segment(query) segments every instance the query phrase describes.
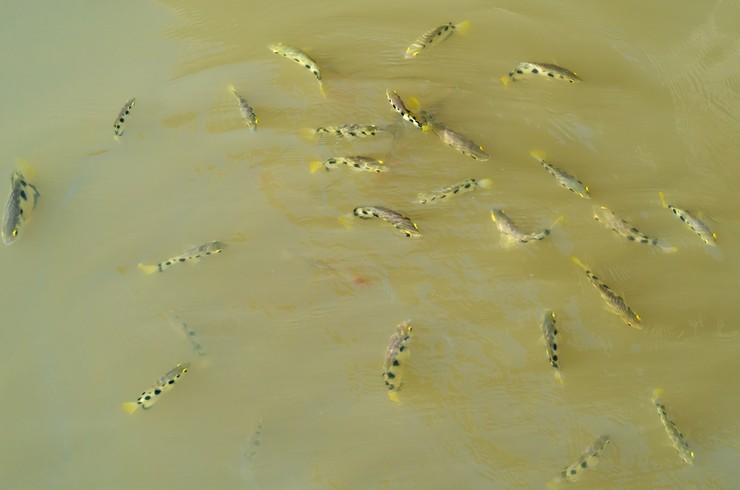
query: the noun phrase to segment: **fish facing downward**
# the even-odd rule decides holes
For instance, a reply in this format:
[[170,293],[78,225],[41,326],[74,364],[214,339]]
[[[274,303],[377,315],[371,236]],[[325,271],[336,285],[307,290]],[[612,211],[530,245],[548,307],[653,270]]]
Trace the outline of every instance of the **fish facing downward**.
[[403,119],[412,124],[423,131],[428,131],[429,128],[418,116],[408,109],[398,93],[387,88],[386,96],[393,109],[400,114]]
[[671,253],[677,251],[676,247],[672,247],[661,244],[658,238],[648,236],[641,232],[631,224],[618,216],[613,212],[604,206],[596,206],[594,209],[594,219],[603,224],[608,228],[612,229],[615,233],[633,242],[652,245],[659,248],[666,253]]
[[574,482],[579,481],[584,470],[598,466],[600,455],[608,444],[610,440],[607,435],[602,435],[580,455],[578,459],[572,464],[566,467],[562,470],[560,475],[549,483],[550,488],[556,488],[559,483],[564,481],[569,482]]
[[179,364],[160,378],[147,390],[142,393],[138,398],[136,402],[127,402],[123,404],[123,409],[130,414],[137,410],[140,407],[144,409],[149,409],[158,401],[162,394],[172,389],[181,376],[188,371],[189,363]]
[[470,21],[464,21],[457,24],[450,22],[428,31],[421,36],[408,47],[405,54],[406,59],[414,58],[420,54],[426,49],[434,45],[438,44],[447,39],[455,32],[463,34],[469,29]]
[[379,206],[362,206],[353,209],[353,215],[361,219],[366,219],[379,218],[389,223],[402,233],[406,237],[420,238],[422,235],[417,225],[409,218],[395,211],[385,207]]
[[662,205],[671,211],[687,226],[696,233],[708,245],[713,246],[717,246],[716,235],[706,224],[687,210],[679,208],[667,202],[666,201],[662,192],[660,192],[659,195]]
[[546,155],[544,152],[537,150],[532,150],[530,153],[531,156],[541,163],[542,166],[555,178],[559,184],[583,198],[590,199],[589,187],[583,184],[582,182],[572,175],[550,164],[545,161]]
[[193,263],[199,261],[202,257],[220,253],[227,245],[218,241],[214,241],[187,250],[181,254],[170,258],[156,265],[145,265],[140,263],[138,267],[145,273],[149,274],[157,272],[162,272],[175,264],[189,262]]
[[310,172],[314,173],[323,167],[328,171],[338,168],[339,165],[344,165],[358,172],[368,172],[381,173],[385,171],[383,161],[365,156],[339,156],[327,159],[323,162],[316,161],[309,163]]
[[581,262],[577,257],[572,257],[573,262],[580,267],[584,269],[586,275],[594,286],[598,291],[606,303],[612,310],[616,314],[629,326],[635,328],[642,329],[640,316],[625,303],[625,301],[590,271],[588,267]]
[[[491,216],[499,231],[510,237],[520,243],[526,243],[543,239],[549,235],[552,227],[529,233],[522,232],[501,209],[493,209],[491,212]],[[558,218],[553,225],[557,223],[562,218]]]
[[541,329],[546,345],[546,351],[547,357],[550,363],[555,370],[555,379],[562,383],[562,380],[560,372],[557,338],[558,332],[556,325],[556,316],[554,312],[550,310],[546,310],[542,318],[540,325]]
[[117,139],[117,137],[122,136],[124,132],[124,127],[125,121],[128,116],[135,105],[136,101],[136,98],[132,98],[126,102],[123,107],[120,111],[113,125],[114,133],[114,139]]
[[435,116],[425,111],[421,111],[422,118],[425,120],[424,124],[434,132],[440,139],[445,144],[465,155],[479,161],[486,161],[491,158],[480,145],[454,131],[440,122],[436,120]]
[[666,432],[676,450],[683,461],[689,464],[693,464],[694,452],[690,450],[689,446],[683,435],[672,420],[668,417],[665,406],[660,400],[660,396],[664,393],[661,388],[656,388],[653,393],[652,401],[656,408]]
[[246,125],[254,131],[257,129],[258,121],[257,117],[254,112],[253,108],[249,105],[246,99],[239,94],[236,90],[232,84],[229,88],[230,90],[235,96],[238,102],[240,112],[241,116],[244,121]]
[[317,63],[309,56],[304,52],[299,49],[280,43],[273,43],[267,47],[274,53],[290,59],[303,66],[311,72],[318,81],[322,97],[324,95],[322,75]]
[[475,191],[479,187],[486,189],[490,188],[493,182],[492,179],[478,179],[471,178],[457,183],[450,186],[446,186],[427,193],[419,193],[416,202],[423,204],[434,204],[440,202],[445,202],[454,196],[463,194]]
[[520,78],[531,75],[538,76],[567,81],[573,83],[582,80],[575,73],[567,69],[553,64],[530,62],[519,62],[516,66],[508,75],[501,78],[501,82],[506,85],[511,81],[515,81]]
[[[382,372],[382,377],[385,385],[389,392],[400,391],[403,381],[403,366],[409,358],[409,352],[408,348],[410,343],[413,331],[412,327],[409,321],[404,321],[397,325],[393,334],[390,339],[383,365]],[[392,395],[391,399],[396,399]]]
[[[2,238],[5,245],[11,245],[18,237],[23,226],[29,219],[30,213],[36,208],[40,194],[35,185],[30,182],[20,171],[15,171],[11,176],[11,191],[4,210],[2,229]],[[32,171],[30,168],[27,173]]]

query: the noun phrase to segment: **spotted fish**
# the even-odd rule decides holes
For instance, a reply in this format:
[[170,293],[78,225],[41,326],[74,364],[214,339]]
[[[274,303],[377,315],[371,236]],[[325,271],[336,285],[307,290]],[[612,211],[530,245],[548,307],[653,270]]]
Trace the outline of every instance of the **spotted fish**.
[[543,315],[540,325],[541,329],[546,345],[546,352],[549,362],[555,370],[555,376],[556,380],[562,383],[562,380],[559,363],[557,338],[558,332],[556,325],[556,316],[554,312],[548,309]]
[[694,452],[690,450],[689,446],[683,435],[672,420],[668,418],[665,406],[660,400],[660,396],[664,393],[661,388],[656,388],[653,393],[652,401],[656,408],[668,436],[679,455],[683,461],[689,464],[693,464]]
[[526,243],[532,241],[542,240],[550,234],[552,226],[554,226],[562,217],[557,219],[551,227],[530,233],[525,233],[515,226],[508,216],[500,209],[493,209],[491,212],[491,216],[499,231],[510,237],[520,243]]
[[360,138],[378,135],[384,130],[374,125],[346,124],[321,127],[315,128],[315,134],[326,134],[335,136],[341,138]]
[[189,262],[194,263],[198,261],[203,257],[220,253],[227,245],[218,241],[213,241],[200,246],[189,249],[179,255],[170,258],[156,265],[145,265],[140,263],[138,267],[145,273],[149,274],[157,272],[162,272],[175,264]]
[[625,303],[625,301],[590,271],[588,267],[581,262],[577,257],[572,257],[573,262],[580,267],[584,269],[586,275],[594,286],[598,291],[606,303],[627,325],[638,329],[642,329],[640,316]]
[[394,226],[398,230],[405,236],[417,238],[422,236],[417,225],[409,218],[391,209],[379,206],[364,206],[353,209],[353,215],[359,218],[364,219],[380,218]]
[[469,28],[470,21],[464,21],[457,24],[450,22],[433,29],[427,32],[421,36],[408,47],[405,54],[406,59],[414,58],[420,54],[426,49],[434,45],[438,44],[447,39],[455,32],[462,34],[466,33]]
[[205,357],[206,355],[204,348],[198,339],[197,333],[192,329],[177,315],[170,312],[169,317],[171,323],[179,327],[185,334],[192,349],[198,357]]
[[314,173],[323,167],[328,171],[338,168],[341,164],[359,172],[368,172],[381,173],[385,171],[383,161],[365,156],[339,156],[327,159],[323,162],[316,161],[309,163],[310,172]]
[[273,43],[267,47],[274,53],[290,59],[303,66],[310,71],[318,81],[322,96],[324,96],[323,82],[321,72],[316,62],[304,52],[299,49],[280,43]]
[[123,409],[129,413],[133,413],[140,407],[144,409],[149,409],[158,401],[162,394],[172,389],[181,376],[188,371],[189,363],[179,364],[164,375],[158,380],[146,391],[139,396],[136,402],[127,402],[123,404]]
[[652,245],[657,247],[667,253],[671,253],[677,251],[676,247],[672,247],[661,244],[658,238],[648,236],[641,232],[634,226],[618,216],[605,206],[598,206],[594,208],[594,219],[603,224],[608,228],[612,229],[615,233],[633,242]]
[[240,112],[241,116],[245,123],[247,127],[254,131],[257,129],[258,121],[257,117],[254,112],[253,108],[248,104],[247,100],[238,93],[233,85],[228,87],[237,99]]
[[123,135],[124,131],[124,127],[125,121],[128,116],[135,105],[137,99],[133,98],[125,103],[114,122],[113,128],[114,130],[114,139],[118,139],[118,137]]
[[520,78],[531,75],[563,80],[573,83],[582,80],[576,74],[565,68],[553,64],[529,62],[519,62],[516,66],[508,75],[501,77],[501,81],[505,86],[511,81],[515,81]]
[[261,418],[258,422],[254,431],[247,441],[246,445],[243,449],[240,469],[242,478],[247,481],[250,481],[254,476],[252,472],[252,461],[256,455],[262,443],[262,428],[263,424]]
[[440,122],[431,114],[423,110],[421,113],[425,126],[431,129],[440,139],[445,144],[465,155],[479,161],[485,161],[491,158],[480,145],[454,131]]
[[420,118],[409,109],[406,106],[397,92],[387,89],[386,94],[388,100],[394,110],[400,114],[403,119],[412,124],[423,131],[427,131],[429,129]]
[[419,193],[416,202],[423,204],[434,204],[440,202],[445,202],[454,196],[463,194],[475,191],[479,187],[485,189],[491,188],[493,182],[492,179],[484,179],[478,180],[471,178],[457,183],[450,186],[446,186],[427,193]]
[[574,463],[566,467],[562,470],[560,475],[549,483],[550,488],[556,488],[560,482],[575,482],[579,481],[584,471],[589,468],[592,468],[598,465],[600,456],[603,451],[610,441],[608,435],[602,435],[590,446],[584,451]]
[[400,391],[403,381],[403,366],[409,358],[409,346],[413,332],[412,327],[409,321],[404,321],[397,325],[393,334],[390,339],[383,365],[382,373],[382,377],[386,387],[389,391],[389,396],[396,401],[395,392]]
[[[34,184],[27,179],[21,171],[15,171],[11,176],[11,191],[6,204],[3,217],[2,234],[2,238],[5,245],[10,245],[19,238],[20,232],[25,223],[29,220],[30,213],[36,208],[40,194]],[[33,170],[29,168],[23,170],[29,175],[33,175]]]
[[669,203],[667,203],[662,192],[660,192],[659,195],[662,205],[671,211],[685,224],[692,230],[708,245],[713,246],[717,246],[716,235],[705,223],[688,211],[677,207]]
[[541,163],[542,166],[555,178],[559,184],[583,198],[590,199],[589,187],[583,184],[582,182],[572,175],[550,164],[545,161],[546,155],[544,152],[537,150],[532,150],[530,153],[531,156]]

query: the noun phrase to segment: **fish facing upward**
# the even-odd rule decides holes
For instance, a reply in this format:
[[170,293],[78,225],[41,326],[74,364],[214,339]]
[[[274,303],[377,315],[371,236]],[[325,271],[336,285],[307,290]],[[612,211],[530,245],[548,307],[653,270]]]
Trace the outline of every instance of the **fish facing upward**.
[[321,127],[315,128],[315,134],[327,134],[342,138],[360,138],[378,135],[384,130],[374,125],[346,124]]
[[311,72],[318,81],[322,96],[325,96],[323,86],[322,75],[317,63],[309,56],[304,52],[299,49],[280,43],[274,43],[267,46],[274,53],[290,59],[303,66]]
[[172,389],[181,376],[189,370],[189,363],[183,363],[178,365],[160,378],[147,390],[142,393],[138,398],[136,402],[125,402],[122,406],[125,411],[130,414],[134,412],[140,407],[143,409],[149,409],[158,401],[162,394]]
[[227,245],[218,241],[214,241],[189,249],[178,255],[165,260],[156,265],[145,265],[141,263],[137,266],[145,273],[150,274],[157,272],[162,272],[175,264],[189,262],[194,263],[198,261],[203,257],[220,253]]
[[667,253],[671,253],[677,251],[676,247],[672,247],[661,244],[658,238],[648,236],[641,232],[631,224],[618,216],[605,206],[594,206],[594,219],[603,224],[608,228],[612,229],[615,233],[633,242],[652,245],[657,247]]
[[559,184],[583,198],[590,199],[589,187],[583,184],[582,182],[572,175],[550,164],[545,161],[546,156],[545,152],[538,150],[533,150],[529,153],[533,158],[540,162],[543,167],[556,179]]
[[408,47],[405,54],[406,59],[414,58],[420,54],[426,49],[434,45],[436,45],[447,39],[455,32],[462,34],[466,33],[470,25],[470,21],[464,21],[457,24],[450,22],[428,31],[421,36]]
[[531,75],[555,79],[564,80],[573,83],[582,80],[577,74],[565,68],[553,64],[530,62],[519,62],[516,66],[508,75],[501,76],[501,81],[505,86],[511,81],[515,81],[520,78]]
[[136,101],[136,98],[132,98],[126,102],[120,111],[113,125],[114,135],[114,139],[118,140],[118,137],[123,135],[124,131],[124,127],[125,121],[128,116],[135,105]]
[[396,326],[395,330],[390,339],[383,365],[382,372],[382,378],[391,398],[395,400],[395,397],[391,396],[391,392],[400,391],[403,381],[403,366],[409,357],[409,346],[413,331],[412,327],[409,321],[404,321]]
[[[34,184],[27,179],[21,171],[15,171],[11,176],[11,191],[4,210],[2,230],[2,238],[5,245],[10,245],[18,239],[21,229],[29,219],[30,213],[36,208],[40,194]],[[29,168],[28,170],[23,170],[29,175],[33,175],[33,170]]]
[[367,156],[340,156],[327,159],[323,162],[315,161],[309,164],[310,173],[314,173],[323,167],[328,171],[338,168],[339,165],[344,165],[358,172],[368,172],[381,173],[385,171],[382,160],[378,160]]
[[668,417],[665,406],[661,401],[660,397],[663,393],[662,388],[656,388],[653,393],[652,401],[656,408],[666,432],[676,450],[683,461],[689,464],[693,464],[694,452],[690,450],[689,446],[683,435],[672,420]]
[[667,202],[662,192],[659,192],[659,196],[661,200],[662,205],[671,211],[687,226],[696,233],[708,245],[713,246],[717,246],[716,235],[706,224],[687,210],[679,208]]
[[170,311],[169,316],[170,322],[180,327],[186,336],[190,344],[192,349],[197,355],[197,356],[202,358],[206,356],[205,350],[201,343],[199,342],[198,338],[197,333],[193,330],[177,315],[171,312]]
[[640,316],[626,304],[622,297],[618,295],[595,275],[576,257],[572,257],[572,261],[584,270],[586,275],[597,290],[606,303],[612,310],[616,314],[629,326],[639,329],[642,329]]
[[424,124],[432,130],[440,139],[445,144],[467,156],[479,161],[486,161],[491,158],[480,145],[452,130],[440,122],[436,120],[435,116],[423,110],[420,115],[426,120]]
[[555,377],[557,381],[562,383],[562,378],[560,372],[557,338],[558,332],[556,325],[556,316],[554,312],[550,310],[546,310],[541,320],[540,326],[545,341],[547,358],[551,365],[555,370]]
[[493,183],[492,179],[483,179],[479,180],[472,178],[457,183],[450,186],[446,186],[427,193],[419,193],[416,202],[422,204],[435,204],[439,202],[445,202],[454,196],[463,194],[475,191],[479,187],[485,189],[489,189]]
[[542,240],[549,235],[553,226],[563,218],[559,217],[551,227],[530,233],[525,233],[515,226],[509,217],[500,209],[493,209],[491,212],[491,216],[499,231],[510,237],[520,243],[526,243],[532,241]]
[[408,109],[398,93],[387,88],[386,96],[393,109],[400,114],[403,119],[412,124],[423,131],[428,131],[429,127],[421,120],[421,118]]
[[578,459],[572,464],[564,468],[559,476],[552,480],[548,485],[551,488],[556,488],[559,483],[563,481],[570,482],[574,482],[579,481],[584,470],[598,466],[600,455],[608,444],[610,440],[607,435],[602,435],[580,455]]
[[406,237],[420,238],[422,235],[417,225],[409,218],[395,211],[385,207],[379,206],[362,206],[353,209],[353,215],[361,219],[366,219],[379,218],[389,223],[402,233]]
[[238,102],[239,110],[242,118],[247,126],[254,131],[257,129],[258,119],[254,112],[253,108],[248,104],[247,100],[238,93],[233,85],[229,85],[229,90],[233,93],[236,98]]

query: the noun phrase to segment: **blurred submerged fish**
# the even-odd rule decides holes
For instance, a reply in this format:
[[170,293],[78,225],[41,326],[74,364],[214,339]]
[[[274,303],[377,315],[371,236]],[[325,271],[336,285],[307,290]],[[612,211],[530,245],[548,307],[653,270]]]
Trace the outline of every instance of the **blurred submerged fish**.
[[550,234],[551,229],[562,217],[557,219],[549,229],[543,229],[539,231],[530,233],[525,233],[515,226],[508,216],[500,209],[493,209],[491,212],[491,216],[499,231],[510,237],[520,243],[526,243],[531,241],[542,240]]
[[492,179],[484,179],[478,180],[471,178],[455,184],[437,189],[431,192],[418,194],[417,202],[421,204],[433,204],[448,201],[451,197],[475,191],[478,186],[486,190],[491,187],[493,182]]
[[242,478],[247,481],[253,478],[253,475],[251,467],[251,463],[255,456],[262,442],[262,420],[260,419],[257,424],[256,428],[247,441],[247,443],[243,450],[242,455],[241,465],[240,467]]
[[560,372],[559,362],[557,350],[558,350],[557,340],[556,338],[558,334],[556,323],[556,314],[550,310],[546,310],[541,321],[541,328],[546,345],[546,352],[549,362],[555,370],[555,376],[556,380],[562,383],[562,378]]
[[229,86],[230,91],[234,94],[238,102],[240,112],[241,116],[244,121],[246,125],[254,131],[257,130],[258,120],[254,112],[252,107],[250,107],[246,99],[244,98],[238,93],[233,85]]
[[689,211],[677,207],[669,203],[667,203],[662,192],[659,193],[662,205],[671,211],[685,224],[692,230],[708,245],[717,247],[716,236],[707,225]]
[[576,74],[565,68],[553,64],[529,62],[519,62],[516,66],[508,75],[501,77],[501,81],[505,86],[511,81],[515,81],[519,78],[530,75],[541,76],[556,79],[564,80],[573,83],[581,80]]
[[273,43],[267,47],[276,54],[289,58],[308,69],[318,81],[322,96],[325,96],[323,88],[323,83],[320,70],[316,62],[304,52],[299,49],[280,43]]
[[422,35],[407,48],[405,55],[405,59],[413,58],[419,55],[426,49],[434,45],[438,44],[447,39],[455,32],[465,34],[469,28],[470,21],[464,21],[457,24],[450,22],[429,31]]
[[162,394],[172,389],[181,376],[188,371],[189,363],[178,364],[178,365],[164,375],[158,380],[146,391],[139,396],[136,402],[127,402],[123,404],[123,409],[127,412],[131,414],[139,408],[148,409],[156,403]]
[[663,393],[662,388],[656,388],[653,393],[652,401],[657,410],[666,432],[676,450],[683,461],[689,464],[693,464],[694,452],[690,450],[689,446],[683,435],[679,430],[672,420],[669,419],[667,415],[665,405],[661,402],[659,398]]
[[[10,245],[18,238],[22,227],[28,222],[31,211],[36,208],[40,194],[34,184],[19,171],[15,171],[11,176],[11,190],[4,210],[2,230],[2,238],[5,245]],[[35,178],[35,173],[28,163],[23,162],[19,162],[24,168],[21,170],[33,178]]]
[[594,208],[594,219],[603,224],[608,228],[612,229],[614,232],[630,241],[655,246],[667,253],[671,253],[677,251],[676,247],[672,247],[661,244],[658,238],[646,236],[631,224],[626,221],[604,206],[598,206]]
[[138,266],[144,273],[149,274],[156,272],[162,272],[175,264],[189,262],[194,263],[199,261],[202,257],[220,253],[227,245],[218,241],[213,241],[200,246],[189,249],[179,255],[170,258],[156,265],[145,265],[141,263]]
[[482,146],[478,145],[471,140],[455,132],[440,122],[436,120],[435,116],[423,110],[420,115],[426,120],[424,124],[428,127],[440,138],[442,142],[465,155],[477,160],[482,161],[490,160],[490,156],[485,152]]
[[386,94],[387,98],[393,109],[399,113],[403,119],[412,124],[423,131],[427,131],[429,129],[418,116],[408,109],[397,92],[387,89]]
[[342,138],[360,138],[378,135],[384,130],[374,125],[346,124],[321,127],[315,128],[315,134],[327,134]]
[[545,161],[546,156],[545,152],[537,150],[532,150],[530,153],[531,156],[541,163],[541,164],[562,186],[583,198],[590,199],[589,188],[572,175],[550,164]]
[[340,156],[327,159],[323,162],[316,161],[309,163],[310,172],[314,173],[319,170],[322,166],[328,171],[338,168],[339,165],[344,165],[358,172],[371,172],[380,173],[384,172],[383,161],[365,156]]
[[135,105],[136,99],[132,98],[125,103],[114,122],[113,128],[114,130],[114,139],[118,139],[119,136],[123,135],[124,131],[124,124],[126,119]]
[[584,269],[586,275],[594,286],[598,291],[606,303],[627,325],[638,329],[642,329],[640,316],[626,304],[624,300],[612,290],[595,275],[576,257],[571,257],[574,263]]
[[398,401],[394,392],[400,391],[403,381],[403,367],[410,356],[408,348],[412,337],[412,327],[409,321],[404,321],[397,325],[388,345],[382,371],[382,377],[386,387],[389,391],[389,395],[394,401]]
[[558,484],[564,481],[569,482],[577,482],[581,477],[584,470],[598,466],[600,455],[609,442],[609,437],[605,435],[601,435],[591,446],[589,446],[584,452],[574,463],[564,468],[561,472],[560,476],[550,481],[548,485],[551,488],[557,488]]
[[417,238],[422,236],[416,224],[409,218],[391,209],[379,206],[365,206],[355,208],[353,211],[354,216],[364,219],[380,218],[392,225],[407,237],[412,237]]
[[180,328],[185,334],[190,344],[193,351],[200,357],[205,357],[206,355],[205,351],[202,345],[198,340],[197,333],[193,330],[177,315],[171,312],[170,312],[169,316],[170,322],[180,327]]

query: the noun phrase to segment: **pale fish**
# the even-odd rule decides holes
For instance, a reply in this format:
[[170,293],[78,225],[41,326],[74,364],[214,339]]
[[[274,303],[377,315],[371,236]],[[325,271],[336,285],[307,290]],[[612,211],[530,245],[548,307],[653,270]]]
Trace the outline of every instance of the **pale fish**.
[[262,428],[263,424],[261,418],[257,423],[257,424],[255,429],[247,441],[246,445],[243,449],[240,469],[242,478],[247,481],[251,480],[254,476],[252,472],[252,461],[256,455],[262,443]]
[[118,139],[119,136],[123,135],[124,131],[124,127],[125,121],[128,116],[135,105],[136,101],[136,98],[132,98],[126,102],[123,107],[120,111],[115,121],[113,126],[114,130],[114,139]]
[[187,250],[181,254],[170,258],[156,265],[145,265],[141,263],[138,266],[144,273],[149,274],[157,272],[162,272],[175,264],[189,262],[194,263],[198,261],[203,257],[220,253],[227,245],[218,241],[214,241]]
[[393,109],[399,113],[403,119],[412,124],[423,131],[427,131],[428,127],[418,116],[408,109],[397,92],[387,89],[386,94],[387,98]]
[[410,355],[408,350],[413,331],[410,321],[402,321],[396,328],[390,339],[389,344],[387,348],[382,370],[382,376],[385,386],[389,391],[389,395],[394,401],[398,401],[394,392],[400,391],[403,381],[403,368]]
[[140,407],[144,409],[149,409],[158,401],[162,394],[172,389],[181,376],[188,371],[189,363],[179,364],[160,378],[147,390],[142,393],[138,398],[136,402],[127,402],[123,404],[123,408],[127,413],[132,413]]
[[421,36],[408,47],[405,54],[405,59],[413,58],[419,55],[426,49],[434,45],[438,44],[447,39],[455,32],[462,34],[466,33],[470,25],[470,21],[464,21],[457,24],[450,22],[435,28],[427,32]]
[[409,218],[395,211],[385,207],[379,206],[365,206],[355,208],[353,211],[354,216],[363,219],[379,218],[391,224],[405,236],[417,238],[422,236],[417,225]]
[[713,246],[717,246],[716,235],[707,225],[689,211],[684,209],[679,208],[667,202],[666,201],[662,192],[660,192],[659,195],[662,205],[674,213],[677,217],[700,237],[707,245]]
[[342,138],[359,138],[373,136],[380,134],[383,130],[383,129],[373,125],[346,124],[321,127],[315,128],[315,134],[327,134]]
[[668,418],[665,406],[660,400],[660,396],[664,393],[661,388],[657,388],[653,391],[652,401],[656,408],[666,432],[673,445],[677,451],[681,459],[688,464],[693,464],[694,452],[690,450],[688,443],[681,432],[672,420]]
[[604,300],[614,313],[618,315],[627,325],[638,329],[642,329],[640,316],[626,304],[622,297],[618,295],[595,275],[576,257],[571,257],[574,263],[584,269],[586,275]]
[[382,160],[378,160],[367,156],[340,156],[330,158],[322,162],[316,161],[309,163],[310,173],[314,173],[323,167],[328,171],[338,168],[339,165],[344,165],[358,172],[368,172],[381,173],[385,171]]
[[582,80],[577,74],[565,68],[553,64],[530,62],[519,62],[516,66],[508,75],[501,77],[501,81],[505,86],[511,81],[515,81],[519,78],[531,75],[555,79],[564,80],[573,83]]
[[557,381],[562,383],[562,379],[560,371],[557,339],[558,331],[556,325],[556,316],[554,312],[550,310],[546,310],[542,318],[540,325],[546,346],[546,352],[548,360],[555,370],[555,377]]
[[492,187],[493,180],[488,178],[479,180],[472,178],[457,183],[450,186],[446,186],[427,193],[419,193],[416,202],[423,204],[433,204],[447,201],[454,196],[463,194],[475,191],[479,187],[485,189]]
[[580,455],[578,459],[572,464],[564,468],[559,476],[549,482],[548,485],[551,488],[556,488],[562,482],[575,482],[579,481],[583,473],[586,469],[596,467],[599,463],[599,459],[601,454],[610,441],[608,435],[602,435]]
[[440,139],[445,144],[465,155],[479,161],[486,161],[491,158],[485,151],[483,147],[462,135],[454,131],[440,122],[431,114],[422,110],[421,115],[425,120],[424,124],[434,132]]
[[556,220],[551,227],[530,233],[526,233],[520,230],[501,209],[493,209],[491,212],[491,216],[499,231],[510,237],[520,243],[526,243],[532,241],[542,240],[549,235],[553,226],[563,218],[561,217]]
[[234,94],[237,100],[241,116],[245,123],[247,127],[251,128],[254,132],[257,129],[258,121],[257,117],[252,107],[248,104],[247,100],[238,93],[233,85],[229,86],[230,91]]
[[323,82],[321,72],[316,62],[304,52],[299,49],[280,43],[273,43],[267,47],[276,54],[283,56],[292,60],[308,69],[318,81],[322,96],[324,96]]
[[[4,210],[2,230],[2,238],[5,245],[11,245],[19,236],[21,230],[25,224],[29,221],[31,212],[36,208],[40,194],[34,184],[19,171],[15,171],[11,176],[11,191]],[[36,174],[30,166],[26,164],[23,170],[27,175],[33,176]]]
[[667,253],[671,253],[677,251],[676,247],[672,247],[662,244],[658,238],[648,236],[641,232],[631,224],[618,216],[612,211],[604,206],[596,206],[594,209],[594,219],[603,224],[608,228],[612,229],[615,233],[633,242],[652,245],[657,247]]
[[184,333],[192,349],[198,357],[206,357],[205,349],[199,341],[197,333],[192,329],[177,315],[171,312],[170,311],[169,318],[171,323],[179,327]]
[[546,156],[545,152],[538,150],[532,150],[530,153],[531,156],[541,163],[541,164],[562,186],[583,198],[590,199],[589,187],[583,184],[582,182],[572,175],[550,164],[545,161]]

